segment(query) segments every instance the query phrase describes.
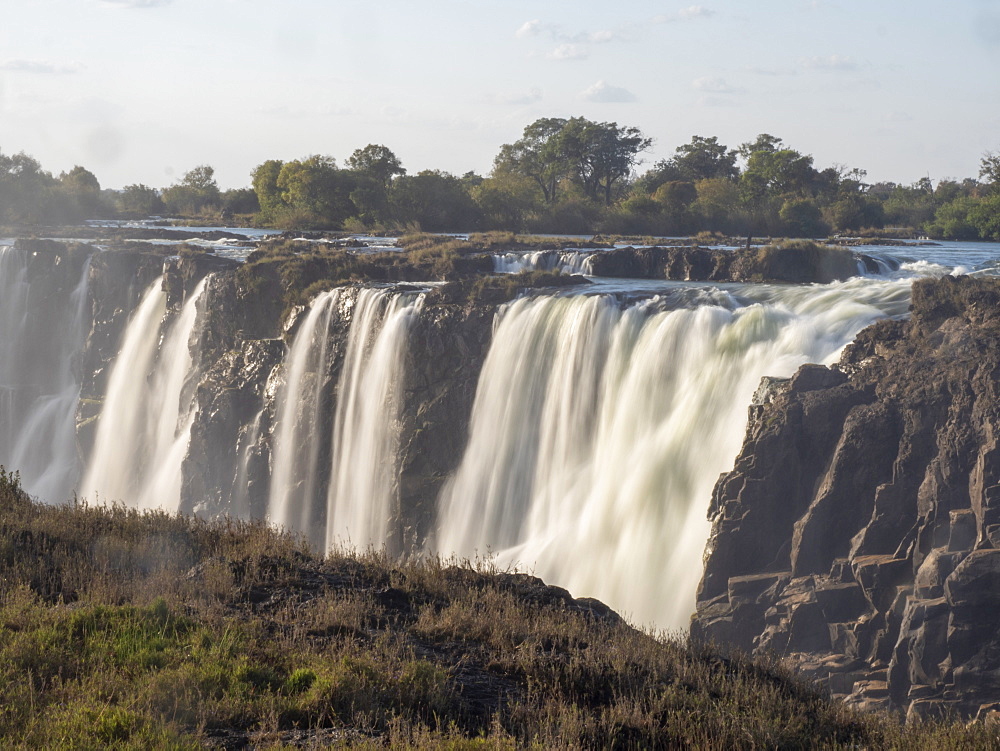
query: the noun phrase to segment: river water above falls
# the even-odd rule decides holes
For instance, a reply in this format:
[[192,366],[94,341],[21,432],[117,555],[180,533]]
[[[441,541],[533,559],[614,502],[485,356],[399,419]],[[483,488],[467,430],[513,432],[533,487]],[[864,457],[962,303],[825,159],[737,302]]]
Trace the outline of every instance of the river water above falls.
[[[804,362],[833,363],[859,330],[881,317],[906,315],[912,279],[955,272],[991,273],[1000,256],[1000,244],[977,244],[968,248],[952,246],[875,249],[905,262],[897,272],[824,285],[730,285],[599,279],[588,286],[536,292],[501,306],[487,320],[481,349],[451,321],[455,311],[429,302],[428,286],[354,285],[321,292],[296,317],[286,340],[246,341],[212,329],[222,309],[223,282],[208,275],[171,303],[160,278],[133,289],[104,379],[80,371],[101,324],[93,297],[108,287],[86,257],[67,257],[50,268],[19,248],[0,248],[0,464],[21,471],[25,488],[45,500],[62,501],[72,494],[139,507],[264,518],[305,537],[316,547],[384,545],[392,555],[418,550],[462,557],[493,556],[501,566],[518,566],[579,595],[598,597],[639,623],[684,628],[693,606],[708,527],[706,511],[717,476],[730,468],[743,440],[749,404],[763,376],[788,377]],[[547,256],[497,255],[496,270],[567,265],[586,272],[586,255],[571,251]],[[87,406],[95,410],[91,439],[81,440]],[[104,392],[80,400],[81,383],[94,381]]]

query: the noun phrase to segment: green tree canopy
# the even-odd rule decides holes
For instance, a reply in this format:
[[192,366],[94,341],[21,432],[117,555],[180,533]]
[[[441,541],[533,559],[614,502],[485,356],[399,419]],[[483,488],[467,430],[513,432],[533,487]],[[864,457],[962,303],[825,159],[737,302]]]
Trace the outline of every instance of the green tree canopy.
[[1000,152],[995,152],[987,151],[982,157],[980,166],[979,177],[985,181],[992,191],[996,192],[1000,192]]
[[180,181],[164,190],[162,194],[162,199],[168,212],[173,214],[188,215],[196,215],[208,210],[218,209],[221,202],[221,194],[214,177],[214,168],[208,165],[199,165],[186,172]]
[[494,161],[493,176],[507,173],[524,176],[534,181],[542,192],[546,203],[556,202],[559,182],[569,175],[570,163],[566,154],[562,152],[557,138],[568,121],[561,118],[540,118],[524,128],[522,138],[512,144],[504,144]]
[[703,137],[694,135],[689,143],[677,147],[676,154],[671,161],[683,180],[694,182],[698,180],[720,178],[735,179],[739,173],[736,163],[737,152],[719,143],[717,137]]
[[368,175],[380,182],[387,189],[392,179],[398,175],[405,175],[406,171],[397,157],[391,150],[382,145],[370,144],[363,148],[355,150],[347,161],[347,165],[351,170]]
[[42,169],[38,161],[22,152],[7,157],[0,151],[0,221],[18,224],[32,224],[42,222],[46,217],[47,204],[51,188],[56,184],[50,173]]
[[600,200],[607,206],[611,205],[616,185],[631,175],[638,162],[638,155],[651,146],[653,140],[643,136],[639,128],[620,126],[613,122],[596,123],[578,116],[567,121],[556,137],[556,143],[559,151],[564,154],[570,165],[573,177],[581,186],[585,195],[595,201]]
[[281,192],[277,184],[278,177],[284,164],[282,160],[268,160],[254,168],[251,174],[252,180],[252,186],[257,198],[260,208],[261,220],[265,223],[272,223],[283,208],[287,208],[283,200]]
[[426,170],[414,175],[401,176],[394,181],[390,193],[390,203],[397,221],[401,224],[416,224],[424,231],[466,231],[479,228],[481,217],[480,209],[472,199],[461,180],[453,175],[438,171]]
[[117,203],[120,211],[143,216],[157,215],[164,211],[164,205],[157,190],[141,183],[125,186],[118,196]]

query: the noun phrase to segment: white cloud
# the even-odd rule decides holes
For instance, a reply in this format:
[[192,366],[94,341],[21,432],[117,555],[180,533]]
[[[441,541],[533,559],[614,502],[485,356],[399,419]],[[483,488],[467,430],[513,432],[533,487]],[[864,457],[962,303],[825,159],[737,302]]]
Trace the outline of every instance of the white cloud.
[[580,93],[583,98],[588,101],[602,103],[623,103],[636,101],[637,97],[627,89],[611,85],[604,80],[600,80]]
[[0,70],[11,72],[21,72],[48,75],[63,75],[79,72],[84,67],[77,63],[61,64],[43,60],[11,59],[0,63]]
[[818,56],[801,59],[802,67],[818,70],[845,71],[850,71],[857,70],[859,66],[857,62],[851,58],[836,54],[826,56]]
[[593,43],[600,44],[611,42],[619,38],[619,35],[609,30],[604,30],[596,32],[592,32],[587,35],[589,41]]
[[586,59],[590,52],[584,47],[574,44],[563,44],[546,54],[547,58],[554,60],[568,61],[569,60],[579,60]]
[[697,90],[719,94],[731,94],[740,93],[745,90],[741,88],[732,86],[720,77],[702,77],[692,81],[692,87]]
[[519,38],[525,38],[537,36],[542,32],[543,26],[540,20],[535,19],[526,22],[516,31],[515,36]]
[[673,23],[707,18],[715,14],[715,11],[699,5],[693,5],[672,13],[660,14],[652,18],[652,23]]

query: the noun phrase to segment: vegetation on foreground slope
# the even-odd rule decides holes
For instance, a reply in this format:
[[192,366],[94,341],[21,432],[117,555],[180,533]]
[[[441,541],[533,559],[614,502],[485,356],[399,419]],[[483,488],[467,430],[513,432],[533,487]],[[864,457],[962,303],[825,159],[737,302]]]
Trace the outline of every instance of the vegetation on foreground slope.
[[35,504],[21,491],[16,477],[0,471],[0,738],[5,748],[385,747],[486,748],[808,748],[997,747],[996,736],[986,726],[930,725],[904,730],[888,717],[858,715],[826,700],[776,667],[722,656],[680,640],[655,638],[631,628],[597,601],[578,600],[529,576],[443,565],[440,561],[395,565],[376,554],[320,557],[260,524],[221,523],[78,504],[56,507]]

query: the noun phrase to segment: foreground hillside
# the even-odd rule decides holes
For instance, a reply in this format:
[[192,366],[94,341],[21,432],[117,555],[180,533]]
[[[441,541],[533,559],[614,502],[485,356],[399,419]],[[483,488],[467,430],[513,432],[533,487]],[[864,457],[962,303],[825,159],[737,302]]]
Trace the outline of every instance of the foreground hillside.
[[533,577],[429,562],[394,566],[378,555],[319,557],[261,525],[218,523],[114,509],[40,506],[22,494],[16,477],[2,472],[0,479],[0,740],[4,748],[293,748],[297,747],[630,748],[980,747],[999,746],[985,726],[926,725],[904,731],[888,716],[858,714],[828,701],[774,666],[723,657],[680,640],[660,639],[638,632],[597,601],[575,599]]

